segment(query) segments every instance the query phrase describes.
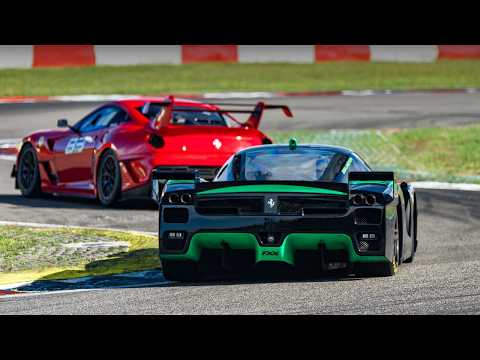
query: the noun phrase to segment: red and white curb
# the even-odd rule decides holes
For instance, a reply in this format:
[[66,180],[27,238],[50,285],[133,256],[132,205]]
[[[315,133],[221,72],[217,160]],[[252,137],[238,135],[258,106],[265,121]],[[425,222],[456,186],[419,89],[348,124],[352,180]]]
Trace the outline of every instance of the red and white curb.
[[21,293],[17,291],[7,290],[0,290],[0,297],[2,296],[13,295],[17,295]]
[[416,63],[431,63],[445,59],[455,60],[464,59],[480,59],[480,45],[323,45],[319,44],[311,45],[226,45],[221,45],[0,45],[0,68],[34,68],[57,67],[100,66],[121,66],[151,64],[185,64],[210,62],[225,63],[313,63],[343,61],[379,62]]
[[[346,96],[357,97],[372,96],[395,95],[411,95],[434,94],[475,94],[480,93],[480,88],[460,88],[456,89],[421,89],[399,90],[372,90],[368,89],[358,90],[324,91],[290,92],[209,92],[198,94],[176,94],[175,96],[179,98],[200,99],[254,99],[277,98],[300,97]],[[88,95],[54,96],[26,96],[0,97],[0,104],[21,104],[36,103],[59,102],[73,102],[78,103],[101,102],[116,101],[128,99],[140,99],[148,97],[165,97],[172,94],[158,94],[150,96],[144,95],[124,95],[116,94],[100,95],[90,94]]]
[[22,140],[16,139],[7,139],[1,140],[0,138],[0,160],[15,161],[18,151],[18,146],[21,141]]

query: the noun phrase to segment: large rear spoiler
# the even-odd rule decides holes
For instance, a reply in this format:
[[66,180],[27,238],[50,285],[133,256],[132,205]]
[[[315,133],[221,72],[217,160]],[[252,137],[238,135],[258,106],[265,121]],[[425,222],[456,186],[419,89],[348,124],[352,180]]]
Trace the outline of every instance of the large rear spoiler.
[[178,110],[185,112],[205,112],[205,111],[223,114],[233,113],[242,114],[250,114],[249,119],[242,125],[245,127],[249,127],[257,129],[262,118],[264,111],[267,110],[281,109],[286,117],[292,118],[293,114],[287,105],[273,105],[262,102],[258,102],[257,104],[249,104],[241,103],[237,104],[233,103],[201,103],[206,105],[217,106],[248,107],[253,107],[253,110],[223,109],[210,109],[206,110],[204,109],[183,107],[179,108],[174,107],[174,96],[169,96],[167,101],[161,102],[149,102],[145,103],[141,113],[147,114],[151,105],[157,105],[165,107],[157,118],[155,126],[157,128],[168,126],[170,123],[173,115],[173,111]]
[[395,176],[394,172],[350,172],[348,178],[349,190],[352,185],[376,185],[393,186],[395,180]]
[[171,180],[191,180],[198,181],[199,179],[198,171],[197,170],[193,171],[168,171],[156,169],[152,171],[152,179],[155,180],[162,180],[166,182],[166,181]]
[[193,181],[197,184],[200,180],[197,170],[191,171],[167,171],[159,169],[154,169],[152,172],[152,191],[151,196],[154,201],[159,202],[161,197],[161,192],[168,180],[177,180]]
[[372,181],[372,182],[379,181],[394,181],[394,172],[350,172],[349,175],[349,182],[354,181],[363,181],[367,182]]

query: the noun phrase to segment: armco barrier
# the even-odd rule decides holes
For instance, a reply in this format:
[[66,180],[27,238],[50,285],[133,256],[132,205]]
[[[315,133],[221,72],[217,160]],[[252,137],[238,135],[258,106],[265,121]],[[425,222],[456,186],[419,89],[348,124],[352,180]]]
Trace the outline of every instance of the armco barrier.
[[309,63],[331,61],[409,62],[434,62],[440,59],[480,59],[480,45],[324,45],[315,45],[0,45],[0,68],[19,68],[75,66],[115,65],[164,64],[180,64],[204,62],[247,63],[278,62],[297,63]]

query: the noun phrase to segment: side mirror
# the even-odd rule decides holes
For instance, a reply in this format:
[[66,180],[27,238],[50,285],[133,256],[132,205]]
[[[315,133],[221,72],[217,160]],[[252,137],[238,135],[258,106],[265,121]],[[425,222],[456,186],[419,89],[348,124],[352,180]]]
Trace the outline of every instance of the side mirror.
[[68,120],[66,119],[61,119],[57,121],[57,127],[60,128],[65,128],[69,127],[68,122]]

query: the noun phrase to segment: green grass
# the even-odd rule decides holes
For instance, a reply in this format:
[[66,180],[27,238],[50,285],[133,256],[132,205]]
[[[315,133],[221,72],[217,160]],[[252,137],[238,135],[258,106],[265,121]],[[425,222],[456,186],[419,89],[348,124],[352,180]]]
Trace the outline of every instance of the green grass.
[[442,61],[435,63],[413,64],[346,62],[338,62],[310,64],[210,64],[159,65],[125,66],[121,67],[105,66],[78,68],[59,68],[0,70],[0,96],[39,96],[89,94],[142,94],[153,95],[163,93],[196,93],[216,91],[321,91],[371,89],[412,89],[480,87],[480,61]]
[[403,173],[408,177],[414,179],[480,183],[480,124],[471,126],[448,128],[427,128],[378,131],[374,130],[362,131],[300,131],[288,132],[278,131],[269,133],[277,143],[287,143],[291,137],[296,137],[299,143],[319,143],[343,146],[350,148],[357,152],[376,169],[388,169]]
[[[127,272],[159,268],[160,264],[158,254],[158,241],[156,237],[117,231],[70,228],[50,229],[13,226],[0,226],[0,284],[37,280],[73,278],[87,276],[108,275]],[[58,252],[67,244],[94,241],[106,241],[111,242],[120,241],[129,243],[128,250],[113,248],[108,252],[99,251],[68,254]]]

